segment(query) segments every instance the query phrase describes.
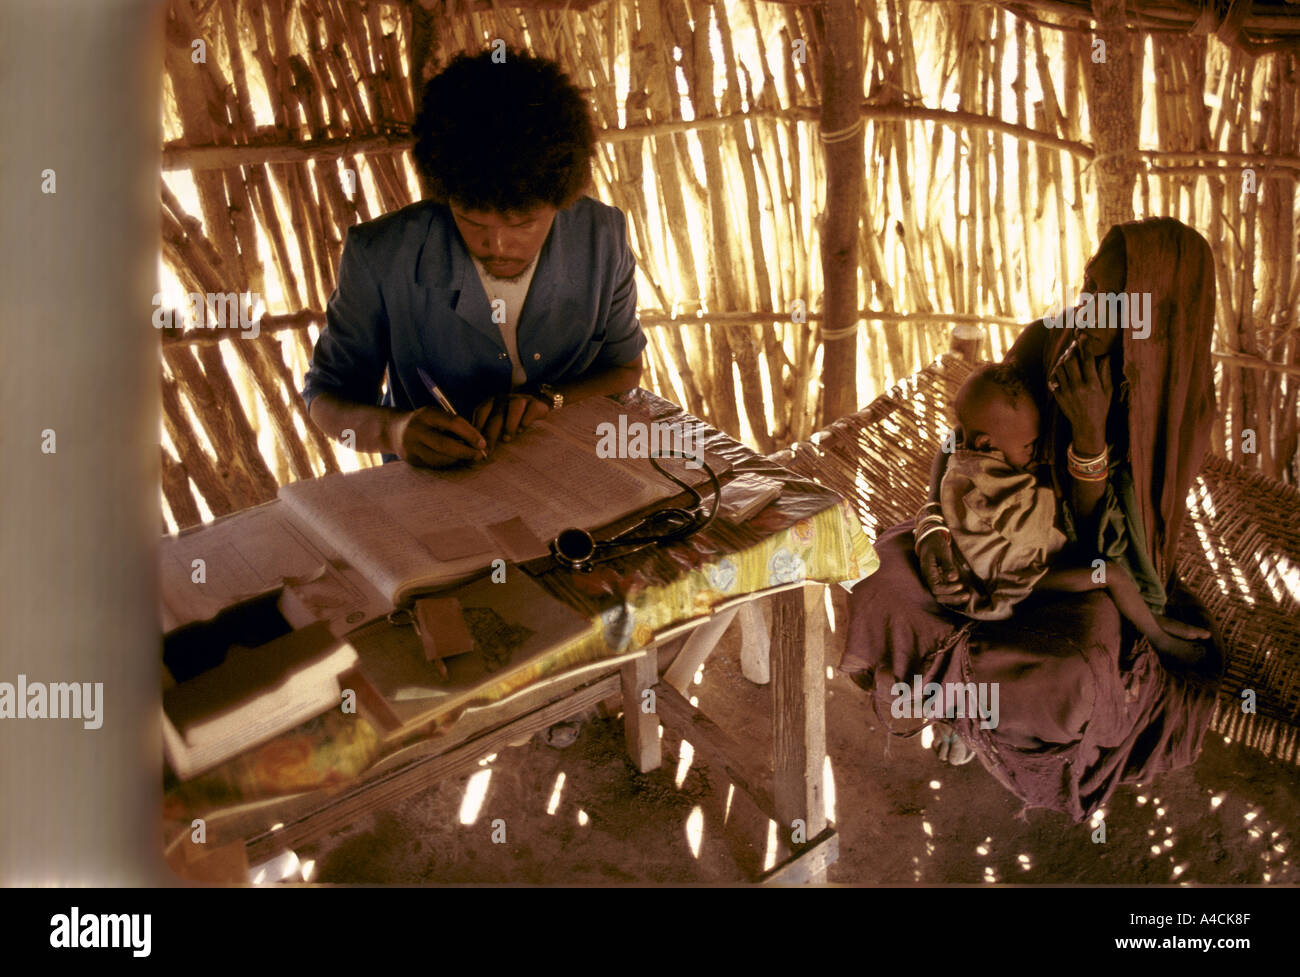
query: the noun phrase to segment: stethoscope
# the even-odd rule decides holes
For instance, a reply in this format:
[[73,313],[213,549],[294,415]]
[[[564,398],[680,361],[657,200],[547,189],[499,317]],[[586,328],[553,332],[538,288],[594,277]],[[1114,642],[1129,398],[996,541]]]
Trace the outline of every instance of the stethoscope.
[[708,475],[714,498],[711,510],[706,517],[702,510],[703,497],[693,488],[662,467],[657,459],[663,457],[696,458],[681,452],[664,452],[649,458],[655,469],[676,484],[693,498],[688,508],[673,507],[657,510],[632,527],[606,540],[597,541],[587,530],[571,528],[561,531],[548,547],[558,565],[576,572],[591,572],[596,564],[630,554],[651,545],[663,545],[681,541],[707,528],[715,519],[720,505],[721,489],[717,476],[707,462],[700,461]]

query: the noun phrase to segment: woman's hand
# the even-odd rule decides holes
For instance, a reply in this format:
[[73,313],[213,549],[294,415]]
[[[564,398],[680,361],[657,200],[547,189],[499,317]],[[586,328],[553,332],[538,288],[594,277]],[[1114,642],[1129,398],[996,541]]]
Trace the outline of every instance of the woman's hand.
[[969,588],[962,582],[952,552],[950,536],[947,532],[929,532],[915,547],[920,565],[922,579],[938,603],[948,606],[960,606],[966,603],[970,594]]
[[1048,379],[1048,384],[1060,408],[1070,423],[1076,454],[1089,457],[1100,454],[1106,447],[1105,429],[1113,392],[1109,357],[1102,357],[1100,369],[1090,349],[1088,336],[1080,332],[1077,338],[1078,354],[1068,356],[1054,371]]

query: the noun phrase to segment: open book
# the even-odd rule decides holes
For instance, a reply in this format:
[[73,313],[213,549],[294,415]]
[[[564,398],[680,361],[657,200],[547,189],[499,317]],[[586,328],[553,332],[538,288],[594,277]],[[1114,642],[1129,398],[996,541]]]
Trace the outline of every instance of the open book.
[[254,648],[234,646],[222,664],[172,688],[164,694],[162,723],[165,757],[183,781],[214,767],[229,757],[261,743],[340,703],[339,676],[358,664],[356,648],[332,635],[327,622],[322,621]]
[[[396,606],[412,594],[475,575],[498,559],[520,563],[547,555],[549,541],[565,528],[595,529],[681,491],[643,459],[599,457],[602,423],[619,430],[619,417],[628,411],[605,398],[592,398],[555,413],[508,441],[499,443],[489,461],[446,470],[419,469],[400,461],[353,473],[329,475],[282,486],[278,495],[299,524],[307,527]],[[663,466],[689,483],[704,480],[703,470],[672,459]]]

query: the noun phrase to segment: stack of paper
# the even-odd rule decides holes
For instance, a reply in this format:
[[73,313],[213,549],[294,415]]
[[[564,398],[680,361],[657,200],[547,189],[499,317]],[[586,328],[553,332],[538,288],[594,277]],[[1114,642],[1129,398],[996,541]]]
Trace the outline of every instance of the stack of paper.
[[339,676],[358,664],[356,649],[332,636],[327,622],[320,622],[255,648],[232,647],[221,665],[166,691],[163,702],[164,752],[169,763],[180,779],[188,779],[327,710],[341,706]]

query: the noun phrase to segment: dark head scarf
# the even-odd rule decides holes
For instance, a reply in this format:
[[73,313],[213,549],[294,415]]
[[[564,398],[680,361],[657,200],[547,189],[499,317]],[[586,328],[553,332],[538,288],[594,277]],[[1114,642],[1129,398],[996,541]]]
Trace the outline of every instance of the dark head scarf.
[[1197,231],[1171,218],[1155,218],[1114,227],[1108,236],[1123,235],[1127,259],[1126,292],[1152,293],[1152,332],[1144,339],[1135,339],[1127,329],[1123,338],[1124,374],[1129,386],[1129,454],[1143,524],[1147,531],[1149,551],[1158,573],[1166,580],[1172,572],[1190,484],[1201,467],[1208,448],[1216,406],[1211,352],[1216,300],[1214,260],[1209,244]]
[[[1123,329],[1120,351],[1127,391],[1127,423],[1119,434],[1127,436],[1127,449],[1149,556],[1162,580],[1170,578],[1186,506],[1186,495],[1208,449],[1215,409],[1211,346],[1215,309],[1214,261],[1209,245],[1198,232],[1172,218],[1154,218],[1113,226],[1089,264],[1089,270],[1107,254],[1123,248],[1126,272],[1123,290],[1131,295],[1151,294],[1151,331],[1143,338],[1136,338],[1131,328]],[[1049,370],[1074,337],[1073,329],[1045,330],[1038,372]],[[1057,463],[1065,456],[1064,444],[1057,444],[1046,456]],[[1119,377],[1113,373],[1117,401],[1121,396]],[[1068,422],[1054,428],[1068,437]],[[1047,417],[1060,416],[1049,401]],[[1022,356],[1038,344],[1030,342],[1023,347]]]

